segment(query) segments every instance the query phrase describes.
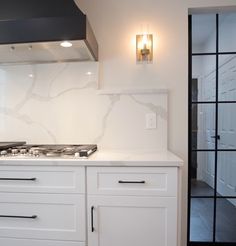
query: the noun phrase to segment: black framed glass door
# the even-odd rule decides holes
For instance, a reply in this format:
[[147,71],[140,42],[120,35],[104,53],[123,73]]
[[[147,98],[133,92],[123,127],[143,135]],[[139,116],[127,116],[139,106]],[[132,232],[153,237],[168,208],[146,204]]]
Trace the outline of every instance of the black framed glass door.
[[188,201],[188,245],[236,245],[236,13],[228,13],[224,14],[213,14],[189,15],[189,158]]

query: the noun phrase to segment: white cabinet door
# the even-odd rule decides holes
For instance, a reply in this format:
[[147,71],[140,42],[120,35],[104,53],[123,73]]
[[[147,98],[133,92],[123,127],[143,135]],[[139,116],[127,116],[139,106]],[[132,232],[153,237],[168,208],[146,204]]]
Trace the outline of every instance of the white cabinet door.
[[88,246],[167,246],[177,246],[177,198],[163,197],[147,197],[103,196],[88,196]]

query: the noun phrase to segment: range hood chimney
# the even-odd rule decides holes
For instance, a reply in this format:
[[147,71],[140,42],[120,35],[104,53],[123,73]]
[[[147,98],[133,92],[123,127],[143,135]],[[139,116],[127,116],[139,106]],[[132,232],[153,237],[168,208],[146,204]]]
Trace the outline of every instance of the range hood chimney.
[[[85,14],[81,12],[73,0],[0,0],[0,64],[4,65],[13,64],[41,63],[54,62],[87,61],[98,61],[98,44],[91,28]],[[72,44],[72,48],[64,48],[59,45],[64,41],[68,41]]]

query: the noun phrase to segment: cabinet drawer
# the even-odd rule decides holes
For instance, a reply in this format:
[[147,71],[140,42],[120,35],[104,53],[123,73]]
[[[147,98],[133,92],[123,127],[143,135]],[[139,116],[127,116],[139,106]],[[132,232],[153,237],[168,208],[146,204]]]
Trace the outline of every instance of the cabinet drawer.
[[0,166],[0,192],[28,192],[32,193],[36,192],[41,193],[85,193],[85,167],[65,167],[45,166],[47,167],[37,166]]
[[85,246],[85,243],[83,242],[75,242],[61,241],[43,240],[25,239],[6,238],[0,238],[0,245],[5,246]]
[[0,233],[1,237],[20,238],[45,239],[58,240],[85,241],[85,195],[79,194],[70,194],[66,195],[52,194],[31,194],[9,193],[0,193]]
[[127,195],[150,196],[177,196],[177,167],[88,167],[87,172],[87,178],[88,194],[115,195]]

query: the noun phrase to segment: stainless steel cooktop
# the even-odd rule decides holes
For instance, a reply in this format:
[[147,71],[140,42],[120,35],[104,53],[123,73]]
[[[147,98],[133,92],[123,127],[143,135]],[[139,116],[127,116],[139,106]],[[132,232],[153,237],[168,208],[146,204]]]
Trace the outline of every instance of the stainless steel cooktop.
[[45,145],[31,145],[27,144],[24,142],[0,142],[0,158],[3,157],[24,157],[37,158],[44,157],[51,158],[55,157],[60,158],[87,158],[97,150],[97,145],[90,144],[86,145],[53,145],[49,144]]

